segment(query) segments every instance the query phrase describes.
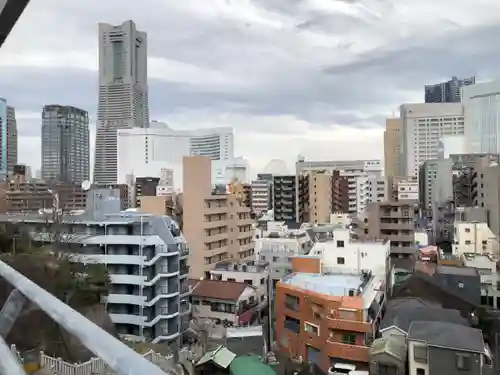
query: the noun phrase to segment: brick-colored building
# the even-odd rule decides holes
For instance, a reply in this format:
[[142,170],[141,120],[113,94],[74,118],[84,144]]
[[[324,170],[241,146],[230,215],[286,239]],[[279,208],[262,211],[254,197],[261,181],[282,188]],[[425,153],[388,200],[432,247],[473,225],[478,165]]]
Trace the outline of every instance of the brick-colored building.
[[306,362],[313,362],[325,371],[334,365],[340,363],[354,364],[358,370],[368,369],[369,361],[369,348],[374,338],[381,316],[381,308],[384,297],[384,281],[366,271],[356,275],[346,274],[321,274],[320,259],[297,258],[293,260],[294,273],[286,277],[277,284],[275,301],[276,311],[276,339],[280,350],[293,358],[301,358]]

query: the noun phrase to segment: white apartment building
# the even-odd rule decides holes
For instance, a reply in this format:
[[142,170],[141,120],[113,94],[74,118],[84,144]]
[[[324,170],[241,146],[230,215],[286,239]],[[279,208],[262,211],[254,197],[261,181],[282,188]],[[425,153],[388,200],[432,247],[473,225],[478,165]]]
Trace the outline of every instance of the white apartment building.
[[260,262],[268,262],[269,275],[274,285],[279,279],[292,272],[292,257],[296,255],[307,254],[313,246],[313,242],[306,230],[289,230],[284,226],[277,223],[275,232],[269,231],[270,227],[265,233],[255,240],[255,249],[256,259]]
[[420,166],[426,161],[432,159],[437,159],[439,155],[439,140],[443,137],[449,135],[464,135],[464,112],[462,103],[420,103],[416,104],[403,104],[400,108],[400,116],[402,120],[402,141],[401,154],[402,176],[418,176]]
[[346,177],[348,181],[349,211],[351,213],[357,213],[358,204],[357,203],[357,184],[356,179],[362,177],[370,177],[368,176],[381,177],[383,174],[383,163],[379,160],[361,160],[327,161],[307,161],[304,159],[300,159],[296,164],[296,171],[297,175],[306,171],[339,171],[340,177]]
[[371,175],[372,176],[361,177],[355,178],[356,184],[356,211],[358,214],[366,211],[367,205],[374,202],[381,202],[385,201],[389,199],[389,186],[385,177],[381,176],[377,176]]
[[[131,128],[135,127],[142,128],[149,127],[149,113],[147,75],[147,34],[137,30],[133,21],[127,21],[119,25],[99,23],[99,91],[95,148],[94,173],[93,183],[116,183],[118,178],[117,163],[118,156],[117,145],[117,129]],[[129,149],[130,153],[134,147]]]
[[307,256],[321,256],[322,272],[337,273],[359,274],[363,271],[370,271],[374,274],[384,276],[387,274],[388,261],[390,254],[390,241],[376,240],[378,241],[362,241],[352,239],[349,229],[327,225],[322,228],[324,232],[325,236],[321,241],[317,242]]
[[251,286],[255,289],[260,311],[268,304],[269,275],[268,264],[266,263],[248,262],[250,263],[218,263],[213,270],[210,271],[210,276],[211,280],[227,281],[244,283]]
[[345,213],[337,213],[339,212],[330,214],[330,224],[336,226],[347,228],[352,224],[352,219],[350,215]]
[[407,179],[399,179],[396,183],[396,188],[397,200],[412,200],[419,201],[419,184],[417,180],[409,178]]
[[[74,255],[72,259],[79,262],[105,264],[109,273],[111,284],[110,292],[106,299],[107,310],[118,334],[136,341],[149,341],[155,343],[166,343],[174,348],[180,346],[181,334],[189,328],[189,315],[191,311],[187,259],[189,255],[189,249],[177,223],[167,216],[157,216],[130,211],[120,211],[119,189],[97,189],[89,191],[87,199],[88,210],[74,215],[63,216],[61,226],[68,234],[67,241],[77,243],[85,251]],[[22,221],[36,242],[51,242],[55,239],[44,224],[48,218],[44,215],[21,216],[4,215],[0,217],[0,222]]]
[[[442,137],[439,141],[438,150],[438,158],[442,159],[445,158],[450,158],[450,155],[455,154],[466,154],[466,135],[447,135]],[[468,119],[464,118],[464,126],[465,128],[464,132],[467,131],[466,124]]]
[[499,286],[500,278],[500,274],[497,266],[498,262],[498,258],[495,258],[488,254],[472,253],[464,253],[461,258],[463,260],[464,266],[469,267],[477,268],[479,272],[481,280],[481,304],[490,306],[496,309],[500,308],[500,290]]
[[268,211],[270,207],[271,197],[271,182],[267,180],[253,180],[251,183],[251,199],[252,209],[255,213],[259,214],[264,213]]
[[492,81],[462,87],[462,101],[464,105],[465,117],[465,125],[466,149],[467,153],[500,153],[500,81]]
[[[126,176],[132,174],[139,177],[147,176],[152,177],[160,177],[161,168],[169,168],[174,170],[175,181],[182,182],[182,161],[184,156],[197,155],[209,156],[214,162],[213,173],[213,179],[219,178],[218,172],[226,175],[235,174],[239,177],[245,177],[248,172],[248,164],[243,158],[235,159],[233,155],[234,149],[233,128],[215,128],[188,130],[173,130],[165,123],[154,121],[146,128],[134,128],[122,129],[118,131],[117,151],[118,155],[118,182],[122,183],[126,182]],[[203,144],[202,139],[206,139],[206,148]]]
[[490,254],[498,259],[499,255],[499,242],[496,235],[491,230],[486,222],[466,222],[458,221],[454,223],[454,242],[452,246],[453,255],[459,256],[466,253],[471,254]]

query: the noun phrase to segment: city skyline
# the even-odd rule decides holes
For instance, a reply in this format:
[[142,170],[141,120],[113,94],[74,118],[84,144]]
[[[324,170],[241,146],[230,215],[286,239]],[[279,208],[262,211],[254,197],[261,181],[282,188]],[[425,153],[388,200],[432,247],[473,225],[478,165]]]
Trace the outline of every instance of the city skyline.
[[[92,6],[66,5],[64,11],[76,19],[71,28],[58,21],[62,9],[51,11],[50,4],[31,4],[2,50],[0,81],[6,92],[2,94],[16,108],[20,132],[20,161],[39,168],[38,151],[41,142],[32,130],[39,132],[41,107],[55,101],[88,110],[92,120],[91,140],[94,136],[97,104],[97,22],[117,24],[132,18],[140,29],[148,33],[151,117],[184,128],[219,126],[235,126],[235,150],[248,158],[254,170],[259,170],[272,158],[279,157],[291,164],[299,151],[311,159],[344,159],[346,154],[352,159],[381,158],[384,121],[400,103],[423,101],[424,85],[449,80],[452,75],[460,77],[475,75],[481,80],[496,76],[492,47],[486,45],[487,25],[494,24],[497,4],[480,7],[474,20],[466,16],[477,9],[472,2],[466,2],[448,18],[458,26],[445,27],[437,18],[421,17],[419,12],[409,15],[411,22],[396,18],[397,5],[392,9],[369,6],[370,11],[381,14],[383,21],[351,5],[344,9],[321,9],[312,5],[292,6],[283,11],[263,7],[260,1],[250,10],[241,4],[216,2],[211,13],[197,1],[187,1],[182,4],[163,6],[152,14],[141,12],[133,6],[115,8],[111,3],[97,15],[91,13]],[[325,21],[333,18],[353,22],[349,38]],[[387,22],[406,33],[396,41],[381,29],[387,29]],[[440,64],[429,64],[427,50],[430,46],[438,50]],[[422,11],[438,14],[443,4],[423,3]],[[204,32],[199,35],[189,28],[193,20]],[[412,61],[412,76],[405,74],[409,53]],[[368,34],[376,39],[369,47],[363,42]],[[40,12],[47,16],[42,23],[33,21]],[[346,40],[345,44],[332,43],[336,36]],[[422,34],[419,46],[414,46],[416,34]],[[36,44],[24,38],[36,34]],[[473,55],[467,51],[472,44],[477,50]],[[404,54],[386,49],[390,45]],[[62,43],[66,37],[75,43]],[[44,27],[46,21],[56,26]],[[74,85],[62,84],[70,80]]]

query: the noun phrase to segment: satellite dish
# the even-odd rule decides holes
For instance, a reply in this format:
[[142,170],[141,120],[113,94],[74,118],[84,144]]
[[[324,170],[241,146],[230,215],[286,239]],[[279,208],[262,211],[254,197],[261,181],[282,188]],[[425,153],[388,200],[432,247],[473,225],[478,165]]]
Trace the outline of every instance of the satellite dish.
[[85,180],[81,183],[81,187],[83,191],[88,191],[91,187],[91,182],[89,180]]

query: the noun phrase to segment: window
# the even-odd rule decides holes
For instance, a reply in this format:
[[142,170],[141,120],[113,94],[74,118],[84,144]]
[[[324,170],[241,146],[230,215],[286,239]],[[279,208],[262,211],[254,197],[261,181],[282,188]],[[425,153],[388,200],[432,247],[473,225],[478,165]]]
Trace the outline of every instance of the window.
[[352,333],[342,334],[342,342],[345,344],[349,344],[353,345],[356,344],[356,334]]
[[465,228],[465,233],[470,233],[470,228]]
[[345,258],[343,257],[337,257],[337,264],[342,265],[346,264],[345,263]]
[[462,370],[470,370],[471,364],[471,359],[469,355],[467,354],[460,353],[456,354],[456,365],[457,369]]
[[310,333],[314,335],[318,335],[319,337],[319,326],[316,325],[308,322],[305,322],[304,325],[304,331]]
[[378,366],[378,374],[381,375],[397,375],[398,373],[397,367],[392,365],[388,365],[379,363]]
[[423,363],[427,363],[427,348],[425,345],[419,344],[414,344],[413,353],[414,351],[414,361],[416,362]]
[[263,285],[265,284],[265,279],[263,278],[260,279],[260,284]]
[[246,279],[245,278],[244,283],[251,286],[253,285],[253,281],[250,279]]
[[237,281],[233,278],[228,278],[227,281],[230,282],[234,282]]
[[284,326],[284,328],[298,334],[300,333],[300,321],[297,319],[285,315]]
[[419,375],[425,375],[425,369],[419,368],[417,368],[416,374]]
[[344,248],[345,247],[344,242],[345,241],[339,240],[335,243],[337,243],[337,247],[342,248]]
[[300,304],[299,299],[298,297],[287,294],[285,296],[285,307],[290,310],[297,311],[299,311]]

